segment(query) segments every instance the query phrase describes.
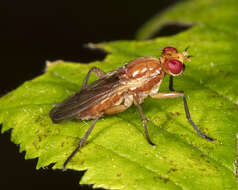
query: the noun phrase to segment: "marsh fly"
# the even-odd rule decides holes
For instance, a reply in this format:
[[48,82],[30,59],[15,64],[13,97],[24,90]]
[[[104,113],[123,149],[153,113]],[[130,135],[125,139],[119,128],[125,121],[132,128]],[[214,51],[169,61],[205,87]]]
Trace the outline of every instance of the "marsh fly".
[[[183,63],[185,61],[190,61],[190,60],[186,50],[180,54],[175,47],[165,47],[159,60],[153,57],[144,57],[138,58],[119,68],[108,73],[105,73],[101,70],[95,67],[90,69],[83,82],[81,89],[73,95],[54,107],[50,112],[50,116],[53,122],[57,123],[64,120],[69,120],[75,118],[82,120],[94,120],[92,124],[87,131],[75,149],[63,164],[63,169],[65,170],[67,164],[79,149],[83,146],[99,118],[103,117],[105,115],[109,115],[119,113],[124,111],[130,107],[133,103],[137,107],[143,122],[145,136],[149,144],[154,145],[149,136],[147,128],[147,121],[142,108],[140,105],[147,96],[158,99],[183,97],[184,107],[187,119],[200,136],[208,140],[213,141],[215,140],[201,132],[191,119],[186,99],[183,92],[176,92],[173,88],[173,76],[177,76],[182,74],[185,67]],[[162,80],[166,74],[170,74],[170,80],[169,87],[170,91],[158,93]],[[93,72],[100,78],[90,84],[87,84],[89,76]]]

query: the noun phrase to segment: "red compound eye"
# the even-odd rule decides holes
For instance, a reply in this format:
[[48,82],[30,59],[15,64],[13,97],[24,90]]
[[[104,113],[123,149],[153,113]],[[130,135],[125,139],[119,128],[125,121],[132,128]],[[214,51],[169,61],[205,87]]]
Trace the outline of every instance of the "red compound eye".
[[168,62],[168,67],[169,71],[173,74],[179,74],[183,69],[183,63],[178,60],[174,59],[170,60]]

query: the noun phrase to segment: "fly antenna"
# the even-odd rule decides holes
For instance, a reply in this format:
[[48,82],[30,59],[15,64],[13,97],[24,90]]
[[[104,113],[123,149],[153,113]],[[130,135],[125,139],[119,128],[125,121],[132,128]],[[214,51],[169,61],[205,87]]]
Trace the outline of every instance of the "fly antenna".
[[184,51],[187,52],[190,47],[191,46],[187,46]]

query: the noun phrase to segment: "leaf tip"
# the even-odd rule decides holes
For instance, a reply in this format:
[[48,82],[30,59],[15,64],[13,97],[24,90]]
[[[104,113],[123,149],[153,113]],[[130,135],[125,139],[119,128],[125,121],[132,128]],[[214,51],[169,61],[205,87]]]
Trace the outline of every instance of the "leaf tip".
[[50,61],[46,61],[46,66],[44,72],[47,72],[49,69],[58,64],[61,64],[65,61],[61,60],[57,60],[52,62]]

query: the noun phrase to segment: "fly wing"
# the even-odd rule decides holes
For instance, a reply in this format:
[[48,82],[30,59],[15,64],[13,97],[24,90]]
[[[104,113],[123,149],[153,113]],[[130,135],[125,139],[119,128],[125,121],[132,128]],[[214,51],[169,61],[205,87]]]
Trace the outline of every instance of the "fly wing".
[[90,84],[85,88],[79,91],[70,97],[65,100],[61,103],[52,109],[50,113],[50,116],[53,122],[57,122],[68,119],[71,119],[80,113],[89,108],[95,105],[106,98],[112,94],[113,90],[119,85],[118,70],[115,71],[107,74],[103,77],[95,81]]

